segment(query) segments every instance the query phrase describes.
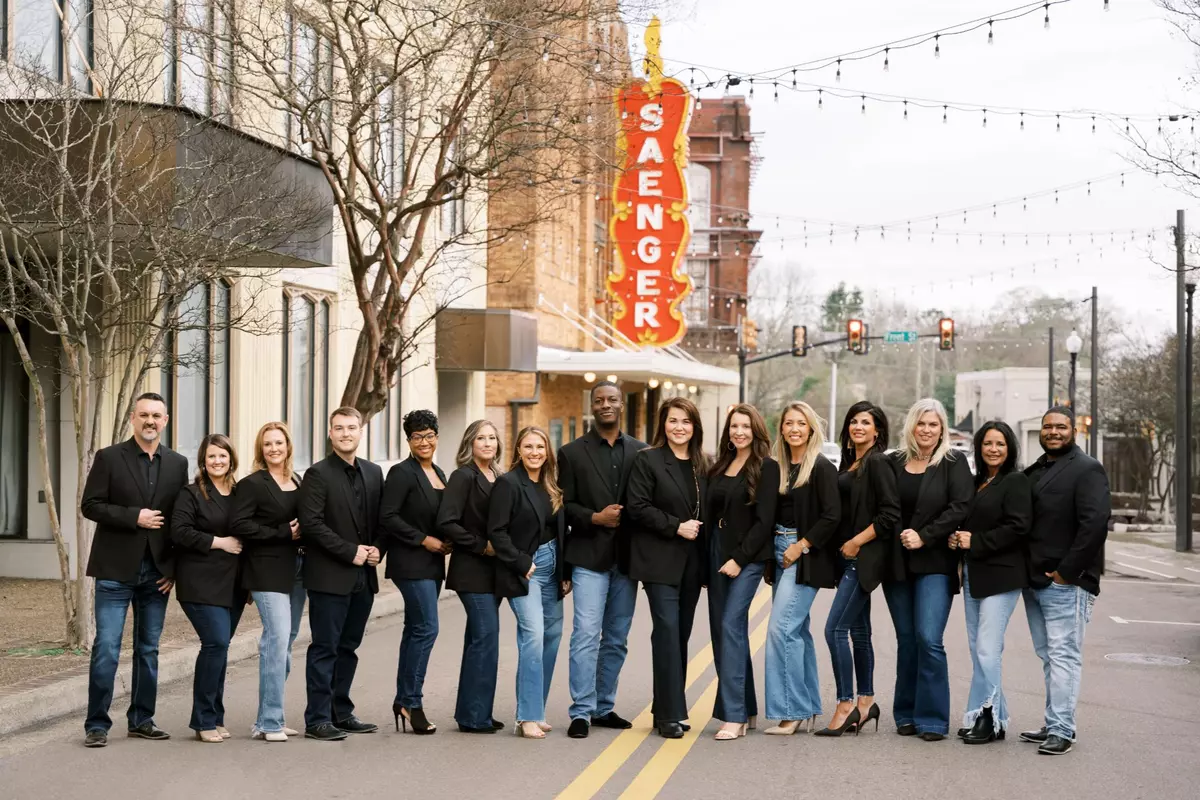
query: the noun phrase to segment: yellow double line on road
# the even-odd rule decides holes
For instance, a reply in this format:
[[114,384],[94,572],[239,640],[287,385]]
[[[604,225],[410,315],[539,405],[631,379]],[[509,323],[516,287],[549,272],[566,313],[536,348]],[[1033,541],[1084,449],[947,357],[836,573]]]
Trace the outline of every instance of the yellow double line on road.
[[[701,696],[689,710],[689,717],[695,722],[682,739],[665,740],[621,796],[628,799],[647,800],[656,796],[693,746],[711,715],[717,689],[717,680],[713,679]],[[633,727],[624,731],[570,784],[557,796],[556,800],[590,800],[627,761],[648,737],[653,729],[651,706],[647,706],[633,721]],[[703,675],[713,660],[713,654],[711,640],[688,664],[685,692]],[[764,586],[757,594],[747,616],[753,619],[771,598],[770,588]],[[751,635],[751,654],[757,652],[765,642],[768,620],[764,620]]]

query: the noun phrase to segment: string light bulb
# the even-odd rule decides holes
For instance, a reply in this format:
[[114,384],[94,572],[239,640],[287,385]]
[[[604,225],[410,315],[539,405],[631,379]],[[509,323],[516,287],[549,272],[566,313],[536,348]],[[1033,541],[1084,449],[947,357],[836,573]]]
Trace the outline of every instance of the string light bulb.
[[861,109],[861,111],[864,115],[866,112],[866,106],[865,102],[866,96],[862,94],[861,98],[862,102]]
[[944,124],[948,122],[948,105],[943,106],[944,111],[943,116],[943,122]]
[[817,89],[818,95],[818,109],[823,111],[823,89]]
[[994,43],[993,24],[993,20],[989,20],[988,23],[989,28],[987,41],[989,45],[995,44]]
[[597,73],[601,72],[601,52],[598,47],[595,52],[595,57],[593,65],[593,71]]
[[889,58],[890,48],[884,47],[884,59],[883,70],[886,72],[890,71]]
[[797,88],[797,78],[796,76],[797,70],[793,68],[792,73],[792,87],[793,89]]
[[1022,132],[1025,128],[1024,119],[1024,111],[1019,112],[1020,120],[1020,129]]
[[838,58],[836,64],[837,62],[837,69],[835,77],[835,80],[839,82],[841,81],[841,65],[842,61],[841,58]]
[[935,43],[935,47],[934,54],[935,58],[940,58],[940,34],[935,34],[934,39]]
[[1044,24],[1044,30],[1050,30],[1050,19],[1049,15],[1050,3],[1048,2],[1044,4],[1045,13]]

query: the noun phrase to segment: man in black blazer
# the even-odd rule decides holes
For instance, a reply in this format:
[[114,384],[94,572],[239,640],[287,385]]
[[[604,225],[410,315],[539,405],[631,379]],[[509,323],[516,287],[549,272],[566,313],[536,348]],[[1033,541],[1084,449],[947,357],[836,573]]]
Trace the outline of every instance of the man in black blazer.
[[299,490],[298,515],[302,541],[307,546],[302,576],[309,595],[309,616],[312,639],[307,652],[306,671],[307,703],[305,714],[305,737],[329,742],[345,738],[350,733],[373,733],[378,726],[357,719],[349,694],[358,662],[356,651],[362,640],[378,586],[377,567],[381,553],[374,545],[382,484],[382,470],[377,464],[355,457],[362,435],[362,417],[356,409],[342,406],[331,414],[328,433],[334,452],[305,471]]
[[569,737],[586,738],[591,724],[618,729],[630,728],[632,724],[614,712],[618,678],[627,654],[627,640],[636,602],[636,583],[628,577],[628,542],[621,530],[625,490],[634,457],[646,444],[622,433],[620,426],[624,406],[621,388],[609,381],[601,381],[590,390],[594,427],[582,437],[563,446],[558,456],[559,480],[569,527],[564,558],[572,583],[574,616],[569,659],[569,684],[571,697]]
[[1045,725],[1040,730],[1021,733],[1021,740],[1040,744],[1040,754],[1057,755],[1070,752],[1075,736],[1075,714],[1081,678],[1083,636],[1098,590],[1111,503],[1107,476],[1101,464],[1076,447],[1074,411],[1066,407],[1053,407],[1043,415],[1040,442],[1045,454],[1025,471],[1033,487],[1033,522],[1028,536],[1030,552],[1030,588],[1024,590],[1025,605],[1034,648],[1044,664],[1047,696]]
[[161,436],[169,421],[166,404],[160,394],[146,393],[137,398],[130,420],[135,435],[128,441],[98,450],[86,480],[81,505],[82,515],[97,524],[85,574],[95,579],[95,636],[90,659],[88,716],[85,722],[85,747],[104,747],[112,724],[109,714],[127,610],[133,603],[135,625],[131,701],[127,715],[129,736],[154,740],[170,738],[152,722],[156,703],[158,648],[173,580],[169,524],[176,498],[188,479],[187,459],[162,444]]

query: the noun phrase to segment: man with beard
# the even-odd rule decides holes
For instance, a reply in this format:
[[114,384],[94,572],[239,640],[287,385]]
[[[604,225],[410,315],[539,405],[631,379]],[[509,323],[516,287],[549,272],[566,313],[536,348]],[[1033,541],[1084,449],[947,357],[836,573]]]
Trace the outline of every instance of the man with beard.
[[137,397],[130,420],[135,435],[128,441],[98,450],[87,478],[81,502],[81,515],[97,524],[85,574],[95,579],[95,637],[91,652],[85,742],[86,747],[105,747],[112,723],[109,714],[127,610],[132,603],[134,610],[133,655],[128,728],[128,736],[161,741],[170,737],[153,723],[157,689],[158,648],[173,580],[169,523],[176,498],[189,479],[187,459],[160,442],[169,420],[166,404],[159,394],[147,393]]
[[1040,442],[1045,454],[1025,471],[1033,488],[1033,523],[1028,536],[1030,552],[1030,587],[1024,590],[1026,612],[1035,650],[1043,662],[1046,687],[1045,725],[1039,730],[1022,732],[1021,740],[1039,744],[1039,754],[1058,755],[1070,752],[1076,734],[1075,715],[1081,680],[1084,631],[1099,589],[1111,502],[1107,476],[1102,465],[1078,448],[1074,440],[1075,415],[1070,407],[1054,406],[1043,415]]
[[558,459],[559,481],[570,529],[565,546],[565,561],[572,584],[574,615],[570,644],[569,681],[571,696],[569,738],[587,738],[591,724],[624,730],[632,725],[614,711],[618,679],[627,654],[627,640],[636,601],[636,583],[628,577],[628,543],[621,530],[625,490],[635,453],[647,445],[621,432],[621,418],[624,407],[621,389],[613,382],[601,381],[590,390],[594,427],[582,437],[561,447]]

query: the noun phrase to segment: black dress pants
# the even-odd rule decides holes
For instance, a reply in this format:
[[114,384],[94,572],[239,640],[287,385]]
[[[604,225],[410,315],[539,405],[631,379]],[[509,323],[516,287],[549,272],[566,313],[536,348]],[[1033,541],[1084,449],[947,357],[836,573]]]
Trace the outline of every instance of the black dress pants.
[[312,639],[307,652],[306,667],[307,706],[305,713],[305,725],[310,728],[321,724],[344,721],[353,714],[354,706],[350,699],[350,691],[358,661],[356,650],[362,641],[373,603],[374,596],[367,586],[364,572],[349,595],[340,595],[309,590],[309,616]]
[[652,643],[653,696],[652,711],[655,722],[681,722],[689,717],[685,690],[689,640],[693,627],[695,611],[700,597],[703,571],[697,548],[693,547],[689,549],[688,560],[680,585],[644,583],[652,618]]

